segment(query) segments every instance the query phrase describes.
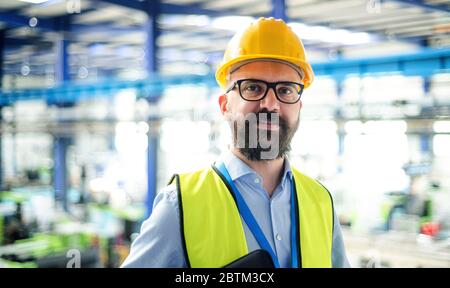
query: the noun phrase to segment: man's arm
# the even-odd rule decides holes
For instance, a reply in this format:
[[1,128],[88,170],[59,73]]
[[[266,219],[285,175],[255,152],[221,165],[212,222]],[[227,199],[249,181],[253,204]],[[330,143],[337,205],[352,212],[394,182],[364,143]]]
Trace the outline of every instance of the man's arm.
[[333,268],[350,268],[350,265],[347,258],[345,248],[344,242],[340,225],[336,212],[334,212],[334,223],[333,232],[332,255],[332,264]]
[[143,222],[139,236],[135,240],[132,244],[130,253],[122,265],[121,268],[139,268],[147,267],[151,268],[164,267],[185,267],[186,265],[181,241],[178,202],[176,187],[172,184],[163,189],[155,198],[152,215]]

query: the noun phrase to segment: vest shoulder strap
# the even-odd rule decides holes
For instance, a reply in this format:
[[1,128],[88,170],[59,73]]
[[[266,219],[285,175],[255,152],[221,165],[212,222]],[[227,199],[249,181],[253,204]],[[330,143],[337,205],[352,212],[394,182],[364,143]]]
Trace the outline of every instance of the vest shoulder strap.
[[293,173],[297,194],[297,200],[299,204],[300,241],[302,262],[302,267],[332,267],[332,242],[334,226],[334,207],[331,194],[320,182],[300,172],[296,168],[291,168]]
[[199,170],[192,173],[181,174],[177,176],[178,180],[178,196],[180,211],[180,223],[182,232],[184,237],[185,251],[185,256],[187,260],[192,267],[222,267],[238,258],[247,254],[248,250],[242,221],[237,207],[232,195],[223,181],[213,168],[208,168]]

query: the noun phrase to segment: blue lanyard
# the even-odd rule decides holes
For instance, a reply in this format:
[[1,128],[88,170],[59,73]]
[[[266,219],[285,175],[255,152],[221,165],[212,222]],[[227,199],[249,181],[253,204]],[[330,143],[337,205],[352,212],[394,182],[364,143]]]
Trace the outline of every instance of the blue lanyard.
[[[250,209],[232,180],[223,162],[219,162],[216,166],[221,174],[224,176],[230,187],[235,197],[240,215],[241,215],[245,222],[257,241],[261,248],[265,250],[270,254],[276,268],[281,268],[277,257],[264,234],[261,228],[254,217]],[[292,268],[298,268],[297,247],[296,227],[297,219],[294,196],[296,198],[294,184],[291,177],[291,258]]]

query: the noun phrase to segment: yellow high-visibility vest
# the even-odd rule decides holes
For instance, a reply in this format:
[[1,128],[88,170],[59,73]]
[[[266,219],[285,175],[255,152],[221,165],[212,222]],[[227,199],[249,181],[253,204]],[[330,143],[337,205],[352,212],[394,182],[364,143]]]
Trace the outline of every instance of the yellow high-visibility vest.
[[[176,175],[172,178],[171,183],[175,180],[177,185],[180,213],[181,234],[184,239],[183,244],[187,263],[189,267],[199,267],[216,268],[224,266],[249,253],[242,221],[235,201],[231,193],[222,179],[212,167],[191,173]],[[303,267],[332,267],[332,243],[334,219],[332,198],[328,191],[318,182],[295,169],[291,168],[295,184],[299,214],[298,217],[299,229],[297,233],[299,241],[299,264]]]

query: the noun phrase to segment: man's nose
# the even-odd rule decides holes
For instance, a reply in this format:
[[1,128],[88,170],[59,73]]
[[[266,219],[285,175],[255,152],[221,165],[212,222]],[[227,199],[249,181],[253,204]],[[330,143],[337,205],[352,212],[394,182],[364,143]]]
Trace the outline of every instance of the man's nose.
[[276,96],[275,92],[273,88],[268,88],[267,94],[260,102],[260,109],[266,108],[269,111],[279,111],[280,107],[280,104]]

